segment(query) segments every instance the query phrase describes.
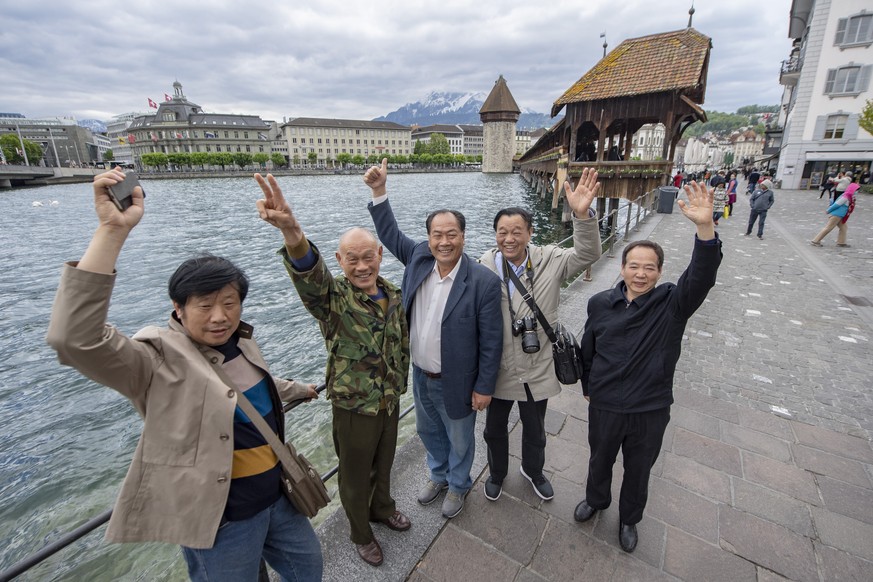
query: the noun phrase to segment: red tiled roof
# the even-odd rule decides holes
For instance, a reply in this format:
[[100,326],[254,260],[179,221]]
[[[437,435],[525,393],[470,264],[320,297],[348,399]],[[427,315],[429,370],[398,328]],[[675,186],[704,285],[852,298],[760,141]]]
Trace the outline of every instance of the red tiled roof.
[[565,104],[653,93],[698,88],[711,46],[711,39],[692,28],[651,35],[623,41],[567,90],[553,105],[552,116],[556,115]]

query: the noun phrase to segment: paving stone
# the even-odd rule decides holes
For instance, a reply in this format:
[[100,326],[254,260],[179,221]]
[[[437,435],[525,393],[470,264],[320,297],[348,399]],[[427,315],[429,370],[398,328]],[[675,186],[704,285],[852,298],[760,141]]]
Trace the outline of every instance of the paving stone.
[[860,487],[871,488],[873,484],[864,466],[859,462],[802,445],[795,444],[792,448],[796,464],[800,467],[819,475],[824,475],[847,482]]
[[[594,580],[608,580],[614,570],[618,555],[615,549],[587,535],[574,526],[561,521],[552,519],[547,526],[542,542],[529,568],[548,580],[590,582]],[[506,579],[491,575],[479,578],[483,580],[499,580]],[[463,579],[476,580],[465,572]],[[456,568],[456,573],[465,571]]]
[[759,564],[791,579],[803,582],[818,582],[819,578],[811,539],[798,535],[783,527],[730,507],[722,505],[719,509],[719,526],[720,546],[754,563]]
[[757,578],[758,582],[791,582],[789,579],[763,567],[757,565]]
[[718,543],[718,508],[717,504],[668,481],[662,478],[654,477],[650,480],[648,501],[644,517],[647,515],[683,530],[704,540],[713,543]]
[[731,404],[691,390],[679,389],[674,389],[674,398],[677,403],[691,410],[710,415],[729,422],[735,423],[739,423],[739,416],[736,407]]
[[496,503],[485,499],[481,483],[477,483],[470,495],[466,498],[464,511],[450,522],[457,528],[493,547],[520,564],[527,564],[533,556],[549,518],[536,509],[508,495],[502,495]]
[[765,486],[811,504],[820,505],[821,503],[813,475],[803,469],[762,456],[744,451],[742,455],[745,479]]
[[423,574],[417,569],[412,572],[406,580],[406,582],[435,582],[431,579]]
[[550,435],[557,435],[560,431],[568,415],[562,412],[551,409],[547,409],[544,424],[546,433]]
[[690,458],[678,456],[669,452],[665,452],[664,459],[663,477],[676,483],[684,488],[691,490],[713,500],[730,504],[731,496],[730,480],[727,474],[701,464]]
[[764,455],[783,462],[789,462],[791,458],[789,443],[767,434],[749,429],[730,423],[722,422],[721,426],[722,436],[721,440],[726,443],[734,445],[741,449]]
[[873,525],[873,490],[856,486],[822,476],[817,479],[825,507],[830,510]]
[[685,429],[689,431],[715,439],[719,439],[719,429],[717,420],[715,417],[687,408],[683,406],[674,404],[671,408],[671,424]]
[[629,555],[620,555],[618,559],[610,580],[614,582],[661,582],[674,581],[675,579],[654,567],[646,564]]
[[[660,521],[653,519],[648,519],[644,516],[641,522],[637,523],[638,545],[633,553],[633,557],[660,569],[664,549],[665,525]],[[620,520],[619,515],[618,503],[614,503],[604,511],[599,512],[597,521],[593,531],[593,536],[603,541],[620,552],[619,556],[626,553],[620,547],[618,536]]]
[[526,568],[522,568],[519,572],[514,581],[515,582],[550,582],[545,578],[544,578],[538,574]]
[[740,582],[746,580],[752,582],[756,581],[756,569],[755,565],[715,545],[709,544],[678,529],[668,526],[666,532],[666,546],[663,570],[683,580],[704,580],[708,582]]
[[466,534],[449,523],[442,531],[420,562],[417,571],[435,582],[458,582],[458,572],[463,572],[466,579],[473,580],[512,580],[520,569],[520,565],[476,538]]
[[796,422],[790,422],[798,442],[809,447],[821,450],[867,463],[873,465],[873,449],[868,441],[862,438],[854,437],[818,427]]
[[547,435],[546,455],[544,469],[566,475],[587,475],[587,465],[590,454],[590,450],[579,443]]
[[568,523],[575,523],[573,516],[576,505],[585,498],[585,483],[574,482],[566,479],[556,474],[551,480],[555,494],[554,498],[550,501],[541,505],[540,510]]
[[831,547],[824,545],[819,542],[814,542],[816,552],[819,557],[821,565],[822,579],[828,581],[844,580],[849,581],[868,581],[873,580],[873,562],[861,559],[856,556],[843,552]]
[[588,449],[588,423],[572,416],[568,415],[560,431],[557,435],[558,438],[577,444]]
[[734,501],[733,506],[738,509],[784,526],[801,535],[812,538],[814,534],[810,513],[806,504],[793,498],[779,493],[739,478],[733,478],[732,482],[734,494]]
[[674,454],[692,459],[706,466],[737,476],[742,475],[742,464],[739,449],[734,446],[725,444],[713,439],[682,429],[677,429],[674,436],[672,450]]
[[771,412],[765,412],[743,407],[738,407],[739,423],[741,426],[772,435],[787,441],[793,441],[793,434],[788,420],[779,417]]
[[588,415],[588,403],[581,394],[581,391],[572,390],[565,386],[558,395],[549,399],[549,408],[566,414],[581,420],[587,421]]

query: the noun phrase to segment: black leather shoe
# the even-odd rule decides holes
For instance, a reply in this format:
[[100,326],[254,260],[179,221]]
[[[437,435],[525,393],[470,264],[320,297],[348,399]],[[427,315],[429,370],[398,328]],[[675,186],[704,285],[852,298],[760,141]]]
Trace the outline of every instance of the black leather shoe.
[[362,545],[356,543],[357,554],[367,563],[372,566],[377,567],[383,563],[383,553],[380,545],[376,539],[374,538],[370,543]]
[[638,540],[638,535],[635,525],[620,524],[619,539],[621,549],[631,554],[636,548]]
[[591,507],[587,502],[587,500],[582,500],[576,507],[574,513],[574,517],[575,521],[580,522],[585,522],[589,520],[596,514],[597,510]]

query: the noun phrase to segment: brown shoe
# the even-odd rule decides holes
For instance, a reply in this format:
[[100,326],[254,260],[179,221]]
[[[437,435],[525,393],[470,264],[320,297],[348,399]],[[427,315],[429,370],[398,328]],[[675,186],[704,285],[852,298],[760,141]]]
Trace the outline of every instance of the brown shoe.
[[381,547],[375,537],[370,543],[362,545],[356,544],[357,553],[368,564],[375,567],[381,565],[383,562],[383,553]]
[[405,531],[411,528],[411,521],[403,514],[398,510],[396,510],[390,517],[383,519],[377,519],[371,521],[385,525],[389,528],[396,531]]

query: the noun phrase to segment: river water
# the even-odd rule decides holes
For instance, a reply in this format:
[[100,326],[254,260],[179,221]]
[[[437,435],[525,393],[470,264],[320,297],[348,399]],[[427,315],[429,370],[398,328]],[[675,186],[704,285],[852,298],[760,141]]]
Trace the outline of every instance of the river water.
[[[44,339],[62,262],[80,258],[96,225],[91,186],[79,183],[0,192],[0,323],[0,427],[0,570],[7,567],[112,506],[141,430],[142,422],[126,399],[60,365]],[[279,232],[259,219],[254,206],[261,192],[251,178],[143,181],[147,193],[145,217],[129,238],[117,265],[118,276],[109,316],[111,322],[128,335],[149,324],[165,325],[171,310],[165,283],[178,264],[195,253],[208,252],[229,258],[245,270],[251,282],[242,317],[254,326],[256,337],[273,374],[321,383],[326,356],[316,322],[303,308],[275,252],[282,243]],[[466,250],[474,258],[493,245],[492,217],[501,207],[519,205],[535,209],[537,242],[553,242],[570,234],[517,175],[485,175],[480,173],[390,174],[389,192],[400,227],[415,240],[425,239],[424,217],[431,209],[459,208],[467,217]],[[102,541],[103,527],[20,577],[25,580],[184,580],[185,572],[178,548],[167,544],[109,545]],[[278,179],[309,238],[321,248],[333,272],[340,272],[333,257],[340,233],[353,226],[372,226],[366,206],[371,194],[359,175],[287,176]],[[288,415],[288,434],[322,472],[335,464],[330,435],[330,404],[323,400],[300,407]],[[381,274],[399,284],[403,267],[386,251]],[[403,435],[408,438],[414,432],[411,415],[404,422]]]

